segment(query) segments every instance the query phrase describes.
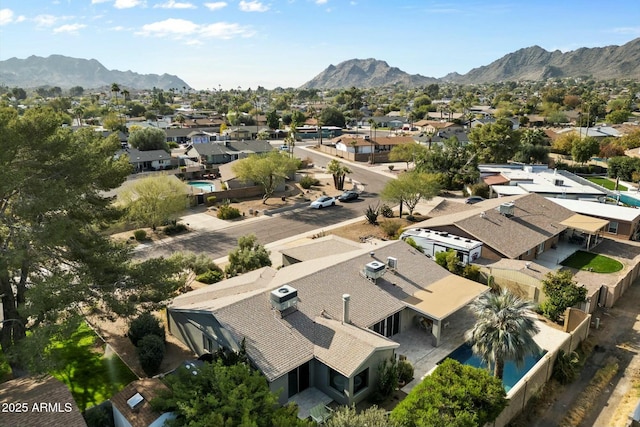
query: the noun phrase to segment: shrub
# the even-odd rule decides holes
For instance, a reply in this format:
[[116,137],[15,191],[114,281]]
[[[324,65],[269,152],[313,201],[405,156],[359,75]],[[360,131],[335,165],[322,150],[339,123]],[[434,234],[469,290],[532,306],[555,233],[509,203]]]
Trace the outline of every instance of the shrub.
[[220,219],[226,220],[233,219],[237,218],[241,216],[240,212],[237,208],[230,206],[227,204],[220,206],[220,207],[217,212],[217,217]]
[[299,183],[302,188],[305,189],[309,189],[313,186],[317,186],[320,185],[320,181],[317,179],[309,175],[305,175],[305,176],[301,178]]
[[370,205],[369,205],[365,211],[365,217],[368,223],[373,225],[377,225],[378,223],[378,217],[380,213],[380,209],[378,204],[374,207]]
[[383,360],[378,367],[378,378],[375,391],[373,397],[374,401],[380,402],[384,400],[394,392],[398,384],[398,369],[397,362],[393,356],[392,358]]
[[325,425],[329,427],[380,426],[390,426],[386,412],[386,410],[375,405],[359,412],[356,409],[354,404],[350,407],[346,406],[342,406],[335,410],[330,418],[326,421]]
[[108,400],[99,405],[93,406],[85,410],[83,414],[86,423],[88,427],[98,427],[109,426],[114,425],[112,403]]
[[397,370],[398,380],[401,382],[408,383],[413,379],[414,373],[414,369],[411,363],[407,360],[400,360],[397,364]]
[[552,377],[562,384],[567,384],[571,382],[575,379],[578,372],[579,358],[578,354],[575,352],[566,353],[562,350],[560,350],[556,358],[553,368]]
[[168,225],[163,229],[163,230],[166,235],[174,235],[188,230],[185,224],[179,223],[173,223]]
[[137,346],[140,340],[147,335],[157,335],[164,343],[165,337],[165,332],[164,328],[158,319],[154,315],[149,312],[144,312],[132,321],[129,328],[128,335],[132,343]]
[[201,274],[196,277],[196,280],[202,283],[209,284],[216,283],[220,281],[224,278],[224,273],[220,270],[209,270]]
[[165,349],[164,341],[158,336],[150,334],[143,337],[139,342],[137,348],[139,361],[144,372],[151,376],[157,373],[164,357]]
[[415,249],[423,253],[424,249],[420,246],[417,243],[413,238],[409,237],[405,239],[404,240],[404,241]]
[[477,183],[470,186],[470,194],[474,196],[479,196],[488,199],[490,195],[490,190],[489,186],[485,183]]
[[380,226],[388,237],[397,237],[399,232],[402,227],[402,223],[398,220],[386,220],[382,222],[381,221]]
[[147,236],[147,234],[145,230],[135,230],[134,232],[134,236],[135,240],[139,241],[143,241],[146,240]]
[[383,204],[381,208],[380,209],[380,213],[383,217],[388,218],[393,218],[394,214],[392,208],[386,204]]
[[215,196],[208,196],[206,199],[207,205],[209,206],[213,206],[215,203],[217,199],[217,197]]

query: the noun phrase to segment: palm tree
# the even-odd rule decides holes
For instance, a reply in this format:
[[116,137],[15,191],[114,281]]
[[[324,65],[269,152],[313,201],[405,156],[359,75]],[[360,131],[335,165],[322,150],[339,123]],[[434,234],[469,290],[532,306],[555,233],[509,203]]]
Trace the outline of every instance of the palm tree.
[[493,364],[495,377],[503,378],[505,361],[512,360],[521,365],[527,355],[536,353],[541,350],[532,338],[539,330],[532,317],[527,314],[533,308],[533,304],[521,299],[504,289],[501,293],[490,292],[481,296],[472,303],[471,307],[476,316],[477,320],[473,328],[466,333],[466,337],[472,344],[473,352],[485,362],[490,368]]
[[73,113],[77,121],[79,127],[82,127],[82,121],[84,114],[84,110],[82,106],[78,105],[73,109]]
[[337,160],[333,158],[327,166],[327,171],[333,175],[334,185],[336,189],[342,191],[344,187],[345,176],[353,172],[348,168],[348,167]]

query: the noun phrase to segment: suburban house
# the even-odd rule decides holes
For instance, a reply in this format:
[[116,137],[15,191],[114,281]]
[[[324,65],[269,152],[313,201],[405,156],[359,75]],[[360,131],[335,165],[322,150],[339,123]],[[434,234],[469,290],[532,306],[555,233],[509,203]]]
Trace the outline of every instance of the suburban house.
[[460,124],[453,123],[453,122],[442,121],[428,120],[425,119],[414,122],[414,126],[418,128],[419,131],[434,135],[440,132],[445,131],[449,131],[453,132],[457,130],[464,131],[464,126]]
[[[362,401],[374,391],[380,363],[402,353],[404,347],[395,339],[411,333],[419,334],[420,338],[411,340],[427,347],[437,347],[446,336],[451,318],[489,288],[484,285],[453,275],[403,241],[380,242],[373,253],[370,246],[353,250],[343,246],[341,253],[312,259],[290,251],[289,259],[309,258],[278,269],[265,267],[174,298],[167,311],[170,332],[199,355],[222,348],[238,351],[244,343],[249,360],[266,376],[272,391],[281,391],[280,402],[301,402],[306,395],[322,396],[320,400],[348,405]],[[308,254],[314,247],[299,248]]]
[[586,201],[554,198],[548,198],[553,202],[570,210],[576,213],[592,217],[603,219],[608,221],[608,225],[604,229],[603,234],[608,237],[629,240],[640,240],[640,209],[630,207]]
[[482,180],[490,186],[491,194],[495,194],[499,197],[531,193],[536,193],[548,197],[555,197],[571,199],[595,200],[606,196],[605,191],[601,190],[597,185],[585,182],[569,172],[554,169],[550,169],[545,165],[532,165],[510,164],[508,165],[478,165]]
[[342,157],[349,158],[357,161],[384,162],[388,160],[388,156],[393,147],[398,145],[410,143],[414,144],[416,143],[413,137],[406,136],[399,136],[391,137],[387,136],[381,137],[374,137],[366,134],[361,136],[343,135],[330,141],[335,147],[335,155]]
[[116,155],[119,156],[124,155],[128,156],[130,164],[134,167],[134,172],[160,171],[175,168],[178,164],[177,159],[173,159],[170,153],[163,150],[153,150],[143,151],[132,148],[127,148],[119,151]]
[[111,398],[113,417],[115,427],[160,427],[164,426],[167,420],[175,418],[175,415],[169,412],[165,413],[158,413],[151,408],[150,401],[159,395],[160,392],[164,390],[168,391],[168,387],[158,378],[147,378],[132,382]]
[[22,377],[0,383],[0,401],[3,405],[0,420],[0,425],[10,427],[18,426],[39,427],[61,426],[76,427],[86,427],[87,425],[66,384],[48,375],[44,377]]
[[274,150],[268,141],[254,140],[246,141],[235,141],[213,142],[193,144],[186,149],[186,157],[196,162],[207,165],[227,163],[238,159],[246,157],[251,154],[259,154],[268,152]]
[[[210,142],[219,139],[219,128],[200,128],[196,129],[184,127],[185,128],[173,128],[165,129],[167,140],[167,142],[175,142],[179,144],[187,144],[190,142],[194,143],[201,142]],[[195,142],[193,139],[194,134],[197,137],[202,134],[210,136],[207,141],[197,138]]]
[[489,199],[476,204],[471,208],[437,216],[410,226],[409,229],[429,229],[434,231],[445,232],[466,239],[473,239],[483,243],[481,258],[496,260],[503,258],[526,260],[534,260],[547,256],[558,259],[557,248],[560,241],[573,241],[584,244],[588,249],[599,243],[602,238],[601,234],[608,221],[582,216],[554,203],[535,193],[524,195]]

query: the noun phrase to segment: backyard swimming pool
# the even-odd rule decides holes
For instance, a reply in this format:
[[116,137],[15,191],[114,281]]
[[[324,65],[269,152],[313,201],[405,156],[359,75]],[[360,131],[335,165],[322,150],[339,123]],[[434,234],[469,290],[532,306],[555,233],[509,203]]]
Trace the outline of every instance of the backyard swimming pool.
[[187,184],[193,187],[197,188],[204,192],[214,192],[215,190],[215,185],[209,182],[197,181],[191,181]]
[[[508,392],[542,357],[547,352],[545,351],[537,355],[530,355],[526,357],[524,363],[518,367],[514,361],[507,361],[505,364],[503,380],[505,391]],[[477,367],[486,368],[486,366],[478,357],[474,355],[470,344],[465,343],[449,354],[447,357],[458,361],[463,364]]]

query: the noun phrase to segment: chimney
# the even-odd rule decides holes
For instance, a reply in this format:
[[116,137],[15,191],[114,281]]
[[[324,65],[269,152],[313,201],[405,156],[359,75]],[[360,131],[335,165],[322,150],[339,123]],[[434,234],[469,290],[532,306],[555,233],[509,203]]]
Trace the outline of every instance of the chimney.
[[342,298],[343,300],[343,315],[342,324],[346,324],[350,323],[350,311],[349,313],[350,307],[350,295],[348,294],[343,294]]

